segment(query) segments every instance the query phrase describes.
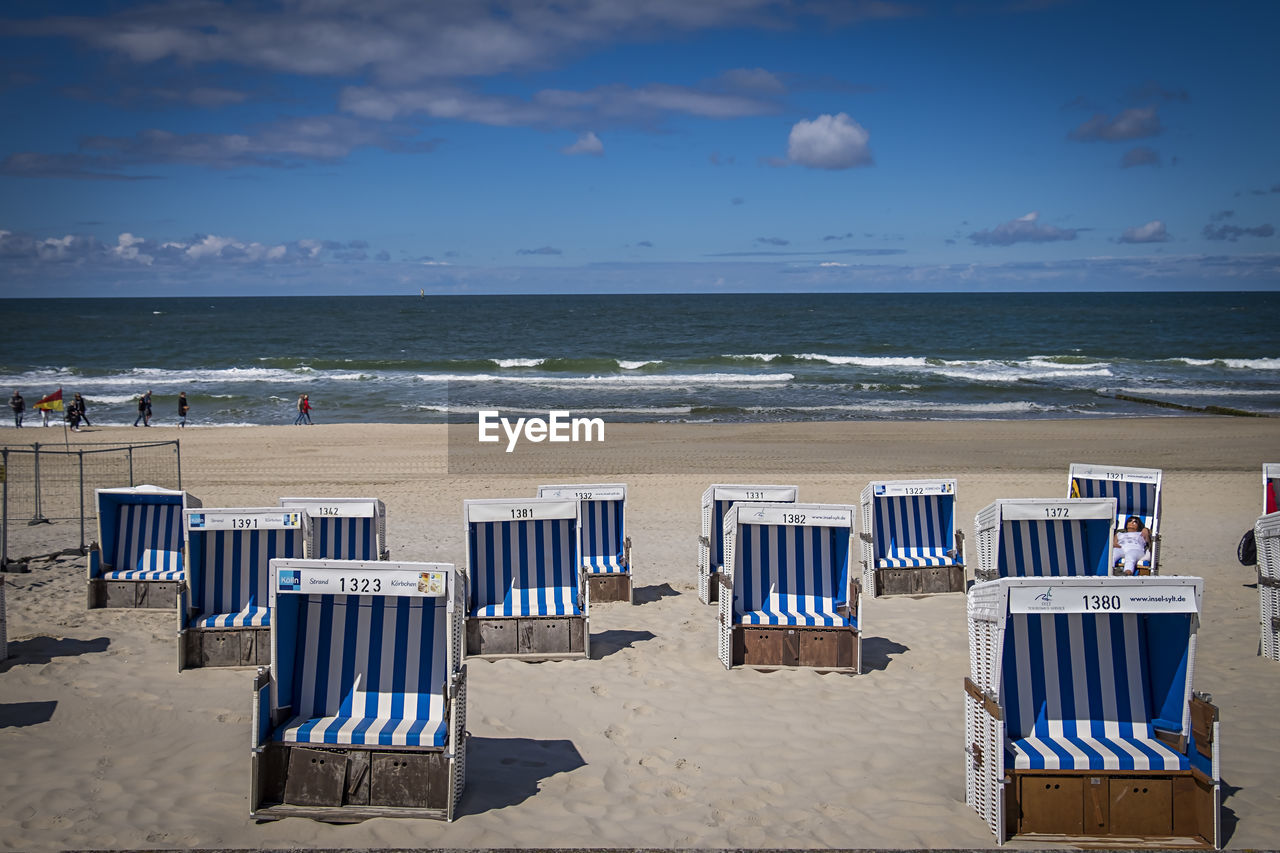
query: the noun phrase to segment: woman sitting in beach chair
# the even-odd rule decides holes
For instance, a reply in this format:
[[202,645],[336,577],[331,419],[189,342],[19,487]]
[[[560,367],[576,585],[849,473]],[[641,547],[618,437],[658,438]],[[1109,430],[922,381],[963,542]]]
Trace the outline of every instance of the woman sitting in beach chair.
[[278,650],[269,670],[260,668],[254,684],[250,811],[258,820],[302,815],[339,823],[374,817],[422,817],[452,820],[463,790],[466,748],[466,675],[458,626],[465,604],[464,580],[451,564],[374,561],[316,561],[276,559],[271,566],[272,645]]
[[1115,526],[1117,534],[1125,534],[1131,517],[1136,517],[1140,520],[1139,532],[1146,531],[1143,537],[1146,546],[1133,567],[1127,567],[1125,550],[1132,551],[1137,542],[1128,536],[1129,546],[1123,546],[1117,540],[1115,547],[1122,550],[1113,557],[1113,567],[1120,566],[1130,574],[1158,574],[1162,477],[1162,470],[1158,469],[1115,466],[1102,466],[1073,463],[1069,471],[1069,496],[1073,498],[1115,498],[1117,503]]
[[804,666],[857,673],[861,671],[861,616],[857,585],[851,574],[854,506],[771,503],[735,503],[724,517],[725,561],[721,576],[719,657],[724,666]]
[[955,530],[956,480],[936,480],[873,481],[864,488],[861,496],[862,530],[860,535],[864,590],[873,597],[886,594],[913,594],[964,591],[964,568],[963,535]]
[[277,507],[191,510],[186,513],[189,556],[187,577],[179,590],[178,668],[263,665],[270,662],[269,629],[272,614],[269,605],[269,561],[275,558],[301,558],[308,523],[302,511]]
[[552,498],[464,500],[467,546],[468,602],[466,629],[467,656],[516,656],[528,659],[589,657],[588,604],[580,585],[579,501]]
[[631,539],[625,533],[625,507],[628,487],[624,484],[539,485],[538,497],[578,499],[580,506],[580,551],[587,599],[592,603],[619,601],[633,603],[633,580],[631,572]]
[[384,502],[374,498],[309,498],[287,497],[279,499],[281,507],[304,511],[308,517],[310,531],[305,544],[305,556],[310,559],[386,560],[390,557],[386,545],[386,512]]
[[201,501],[186,491],[147,486],[100,489],[95,491],[98,519],[98,540],[91,547],[87,558],[88,608],[173,608],[177,599],[178,587],[185,575],[183,554],[185,545],[183,515],[185,508],[201,506]]
[[699,578],[698,582],[699,598],[705,605],[718,602],[719,579],[724,563],[723,534],[725,514],[733,503],[785,502],[789,503],[797,501],[798,488],[794,486],[717,484],[709,487],[704,491],[701,501],[701,534],[699,538],[698,566]]
[[979,581],[1004,577],[1056,577],[1089,575],[1107,576],[1111,568],[1112,526],[1115,516],[1115,499],[1000,499],[982,509],[974,518],[980,560],[974,574]]
[[1220,787],[1217,708],[1192,695],[1192,682],[1203,582],[1200,578],[1059,577],[1055,578],[1008,578],[977,584],[969,590],[970,677],[965,679],[967,801],[991,827],[1001,845],[1012,835],[1036,834],[1055,840],[1131,843],[1134,838],[1167,846],[1220,845]]

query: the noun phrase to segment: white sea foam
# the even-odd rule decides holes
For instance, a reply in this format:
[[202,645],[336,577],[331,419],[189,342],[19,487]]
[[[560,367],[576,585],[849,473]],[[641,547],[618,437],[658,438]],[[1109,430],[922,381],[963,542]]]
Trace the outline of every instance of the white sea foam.
[[635,370],[650,365],[661,364],[663,360],[645,360],[639,361],[619,360],[619,367],[625,370]]
[[604,375],[562,377],[540,376],[511,376],[487,374],[418,374],[416,379],[428,383],[451,382],[493,382],[547,386],[569,385],[582,387],[601,386],[606,387],[707,385],[743,385],[784,384],[794,379],[794,375],[789,373],[763,374],[710,373],[706,374],[674,374]]
[[544,358],[510,358],[508,359],[489,359],[500,368],[525,367],[536,367],[541,365],[547,360]]
[[1256,370],[1280,370],[1280,358],[1241,359],[1235,358],[1201,359],[1191,358],[1174,358],[1166,361],[1181,362],[1191,366],[1225,366],[1233,369]]
[[770,406],[748,407],[746,411],[754,413],[767,413],[772,411],[814,414],[826,412],[863,413],[906,412],[932,412],[937,414],[956,413],[997,415],[1051,411],[1049,407],[1030,401],[1005,401],[989,403],[938,403],[915,400],[917,401],[869,401],[865,403],[810,406]]
[[780,357],[780,353],[752,353],[750,354],[725,354],[720,357],[730,359],[748,361],[757,361],[770,362]]
[[874,368],[893,367],[907,367],[911,368],[928,367],[929,363],[925,357],[884,357],[862,356],[840,356],[815,353],[805,353],[794,355],[796,359],[824,362],[836,365],[848,365]]

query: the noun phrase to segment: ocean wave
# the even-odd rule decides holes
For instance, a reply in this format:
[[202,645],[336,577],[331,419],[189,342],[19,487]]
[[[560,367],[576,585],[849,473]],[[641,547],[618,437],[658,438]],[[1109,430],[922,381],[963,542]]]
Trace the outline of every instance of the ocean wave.
[[795,376],[789,373],[759,374],[702,373],[698,374],[658,374],[571,376],[511,376],[487,374],[419,374],[416,379],[430,383],[453,382],[492,382],[548,386],[569,385],[588,387],[595,385],[617,387],[644,385],[674,386],[681,385],[772,385],[789,383]]
[[924,411],[939,413],[1002,414],[1030,413],[1053,411],[1053,407],[1027,400],[981,403],[947,403],[912,400],[908,401],[870,401],[860,404],[842,404],[807,406],[759,406],[745,407],[743,411],[758,414],[774,412],[783,412],[809,414],[834,413],[882,413],[887,411],[902,412]]
[[752,361],[771,362],[781,357],[780,353],[752,353],[750,354],[725,354],[719,357],[730,362],[739,361]]
[[[545,408],[532,408],[493,404],[489,405],[482,404],[465,406],[456,406],[425,404],[418,404],[409,408],[420,411],[426,411],[444,414],[476,414],[481,411],[498,411],[502,416],[513,415],[546,415],[553,409]],[[613,407],[586,406],[573,408],[571,412],[572,416],[622,414],[649,416],[663,416],[689,414],[694,408],[687,406]]]
[[636,370],[651,365],[663,364],[663,360],[641,360],[637,361],[621,360],[617,362],[620,367],[625,370]]
[[793,356],[798,360],[824,362],[836,365],[846,365],[875,368],[886,367],[899,367],[920,368],[930,366],[930,361],[924,357],[898,357],[888,356],[884,357],[866,356],[840,356],[815,353],[804,353]]
[[490,359],[491,362],[501,368],[525,367],[524,368],[541,366],[547,360],[544,358],[509,358],[507,359]]
[[1155,387],[1148,386],[1139,388],[1127,388],[1099,389],[1100,393],[1113,394],[1122,394],[1150,399],[1172,396],[1179,397],[1270,397],[1280,401],[1280,389],[1263,390],[1257,389],[1244,389],[1222,386],[1206,386],[1194,388],[1176,387]]
[[1280,370],[1280,358],[1265,358],[1251,359],[1229,358],[1200,359],[1183,357],[1167,359],[1165,361],[1182,363],[1192,366],[1215,367],[1224,367],[1243,370]]

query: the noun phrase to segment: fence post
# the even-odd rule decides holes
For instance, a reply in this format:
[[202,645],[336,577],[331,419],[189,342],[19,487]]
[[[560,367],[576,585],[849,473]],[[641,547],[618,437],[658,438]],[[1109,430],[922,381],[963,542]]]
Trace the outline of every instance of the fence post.
[[177,473],[177,489],[182,490],[181,454],[180,453],[180,440],[174,440],[174,446],[176,459]]
[[133,456],[133,447],[131,444],[128,448],[129,476],[130,488],[136,485],[134,481]]
[[80,522],[80,552],[82,555],[86,553],[85,538],[85,495],[84,472],[84,450],[77,450],[79,474],[79,500]]
[[8,509],[8,491],[7,468],[9,450],[0,448],[0,491],[2,495],[0,499],[0,571],[5,571],[8,562],[7,549]]
[[41,523],[50,523],[48,519],[42,514],[42,501],[40,467],[40,444],[37,442],[33,444],[34,456],[34,491],[35,503],[33,516],[27,525],[32,526]]

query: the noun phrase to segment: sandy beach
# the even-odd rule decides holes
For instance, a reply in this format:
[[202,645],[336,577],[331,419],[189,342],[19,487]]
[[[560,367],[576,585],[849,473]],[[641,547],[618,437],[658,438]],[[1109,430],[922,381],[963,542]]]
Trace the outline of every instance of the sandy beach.
[[[378,819],[341,827],[298,818],[258,824],[248,818],[251,669],[175,671],[175,617],[171,611],[86,610],[83,559],[37,560],[28,573],[5,575],[10,660],[0,663],[0,841],[4,849],[374,847],[923,848],[994,847],[993,834],[964,803],[963,679],[969,667],[963,594],[867,600],[863,675],[724,670],[716,658],[715,611],[696,598],[696,561],[700,494],[712,482],[796,483],[802,501],[856,504],[864,484],[875,478],[956,477],[961,525],[968,533],[975,513],[997,497],[1063,497],[1071,461],[1164,469],[1163,572],[1201,576],[1207,581],[1194,681],[1221,709],[1224,838],[1229,849],[1271,847],[1280,839],[1280,749],[1275,710],[1280,704],[1280,664],[1258,657],[1258,595],[1254,571],[1236,563],[1235,543],[1261,512],[1261,463],[1280,460],[1280,419],[1178,417],[1107,420],[699,425],[609,424],[606,443],[517,459],[477,450],[464,433],[449,439],[445,426],[337,425],[145,430],[145,439],[181,438],[183,486],[210,507],[273,505],[281,495],[374,496],[386,501],[391,559],[466,562],[461,507],[466,498],[531,496],[539,482],[626,482],[638,603],[592,607],[592,660],[543,663],[469,662],[467,787],[456,822]],[[142,429],[114,428],[81,433],[77,441],[139,441]],[[49,551],[78,544],[67,523],[40,530]]]

